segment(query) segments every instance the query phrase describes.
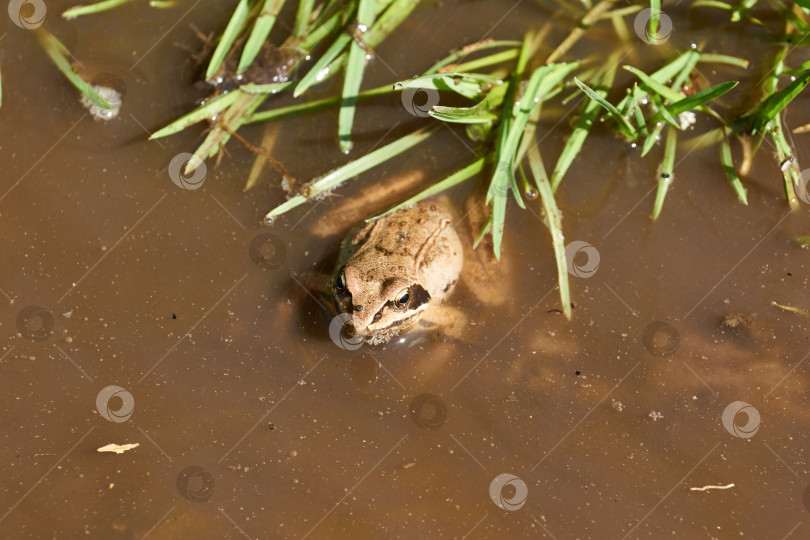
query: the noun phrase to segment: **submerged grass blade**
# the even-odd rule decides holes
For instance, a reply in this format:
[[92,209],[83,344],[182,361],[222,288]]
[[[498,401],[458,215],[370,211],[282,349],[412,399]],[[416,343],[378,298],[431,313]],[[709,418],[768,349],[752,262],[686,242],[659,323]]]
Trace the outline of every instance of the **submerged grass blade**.
[[[236,131],[266,98],[268,94],[250,94],[237,89],[232,93],[239,93],[233,104],[222,114],[219,123],[212,128],[203,142],[194,153],[194,157],[202,161],[217,154],[224,146],[230,138],[232,133]],[[192,174],[196,166],[195,159],[190,159],[184,170],[184,175]]]
[[68,9],[61,14],[63,18],[70,20],[83,15],[93,14],[103,12],[114,8],[129,2],[133,0],[103,0],[103,1],[88,5],[82,5],[73,7]]
[[214,52],[205,75],[205,80],[210,80],[220,69],[225,58],[232,47],[244,25],[249,14],[250,8],[248,0],[240,0],[232,15]]
[[721,165],[725,174],[741,203],[747,206],[747,195],[735,168],[733,163],[730,144],[728,139],[724,139],[720,144],[720,157]]
[[381,214],[369,219],[369,221],[374,220],[396,211],[413,205],[425,199],[435,195],[465,181],[483,170],[487,158],[483,157],[478,159],[469,165],[433,185],[414,196],[401,203]]
[[264,4],[247,41],[242,52],[237,70],[238,75],[243,73],[250,65],[256,57],[272,29],[279,13],[284,6],[285,0],[265,0]]
[[652,216],[652,220],[657,220],[661,212],[667,191],[673,180],[673,175],[674,163],[677,141],[677,129],[669,125],[667,131],[664,155],[662,162],[655,201]]
[[272,210],[265,216],[265,222],[270,223],[278,216],[306,202],[331,190],[345,182],[378,165],[406,151],[430,137],[438,129],[437,124],[415,131],[342,166],[335,170],[312,181],[302,188],[302,194],[296,195]]
[[36,28],[36,35],[45,51],[59,70],[61,71],[71,84],[93,103],[105,109],[112,109],[113,107],[93,89],[91,85],[78,74],[74,70],[68,59],[70,53],[62,43],[54,36],[41,28]]

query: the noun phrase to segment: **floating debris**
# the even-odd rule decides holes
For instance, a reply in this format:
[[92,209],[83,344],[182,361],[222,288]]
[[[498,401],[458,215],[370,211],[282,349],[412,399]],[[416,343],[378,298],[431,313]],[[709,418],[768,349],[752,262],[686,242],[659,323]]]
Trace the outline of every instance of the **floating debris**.
[[726,485],[708,485],[701,487],[689,487],[690,491],[707,491],[711,489],[720,489],[722,490],[729,489],[735,486],[734,482]]
[[141,445],[138,443],[132,443],[121,445],[112,443],[97,449],[97,452],[113,452],[117,454],[121,454],[127,451],[135,448]]

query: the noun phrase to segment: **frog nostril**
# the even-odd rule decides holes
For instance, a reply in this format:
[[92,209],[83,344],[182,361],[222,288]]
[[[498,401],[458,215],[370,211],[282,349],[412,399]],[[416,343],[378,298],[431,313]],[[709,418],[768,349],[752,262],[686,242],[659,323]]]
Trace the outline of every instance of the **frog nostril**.
[[363,310],[363,306],[361,305],[356,305],[358,306],[354,306],[354,310],[359,312]]

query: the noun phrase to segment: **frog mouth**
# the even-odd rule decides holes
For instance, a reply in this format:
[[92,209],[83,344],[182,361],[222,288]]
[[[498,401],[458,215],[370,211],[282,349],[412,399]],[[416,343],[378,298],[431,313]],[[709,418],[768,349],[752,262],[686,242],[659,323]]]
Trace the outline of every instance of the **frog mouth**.
[[370,338],[372,339],[376,336],[380,336],[384,341],[377,342],[386,342],[397,335],[408,330],[416,324],[421,316],[421,311],[406,318],[395,320],[386,326],[375,328],[373,324],[358,332],[358,335],[364,336],[368,342]]

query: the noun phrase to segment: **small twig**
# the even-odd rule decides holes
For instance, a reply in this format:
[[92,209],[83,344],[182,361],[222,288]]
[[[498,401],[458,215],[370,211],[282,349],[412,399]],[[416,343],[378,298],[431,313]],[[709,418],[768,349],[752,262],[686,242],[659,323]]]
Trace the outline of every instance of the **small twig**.
[[289,173],[281,162],[272,157],[265,149],[253,145],[224,123],[220,123],[220,126],[238,140],[251,151],[264,157],[273,168],[283,176],[291,180],[292,182],[293,178]]

